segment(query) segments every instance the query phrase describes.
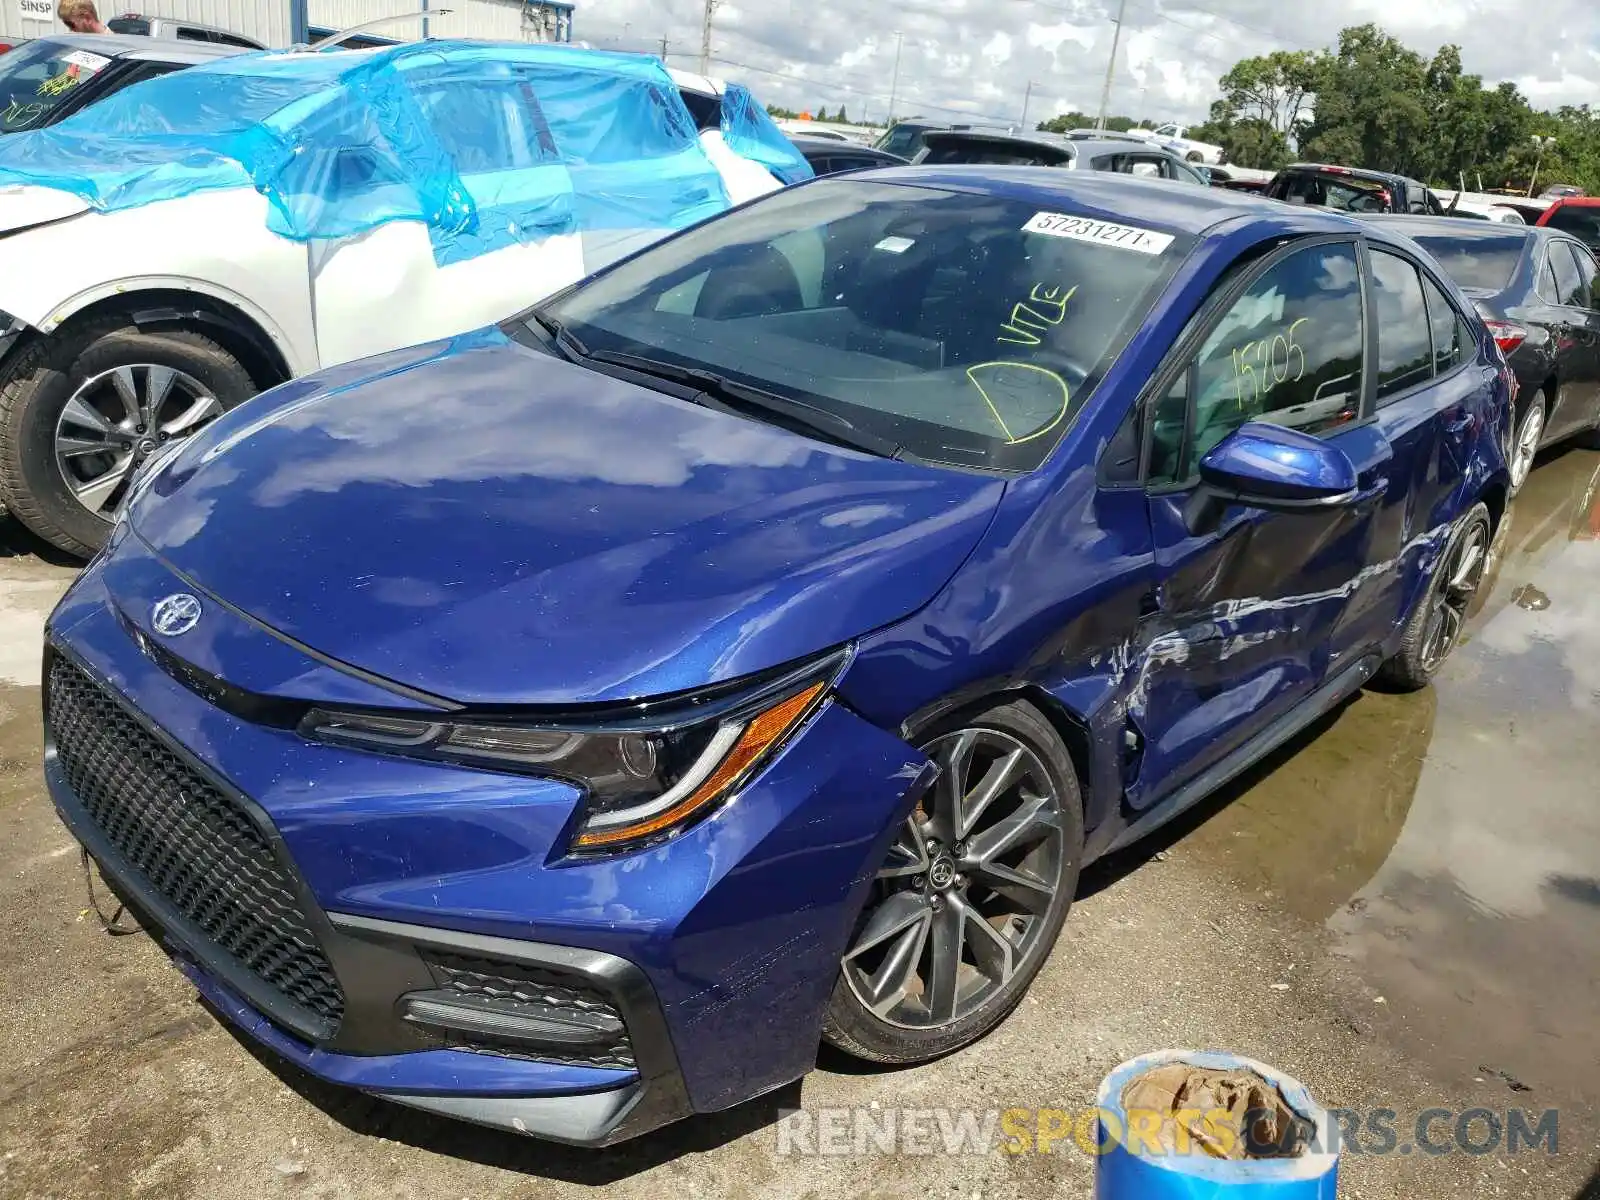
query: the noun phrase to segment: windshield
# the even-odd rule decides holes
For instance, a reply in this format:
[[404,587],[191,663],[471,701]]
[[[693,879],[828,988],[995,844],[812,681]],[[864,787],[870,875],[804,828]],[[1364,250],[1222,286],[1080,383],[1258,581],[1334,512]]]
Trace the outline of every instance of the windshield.
[[907,159],[911,158],[922,146],[922,135],[933,127],[919,124],[902,122],[894,125],[875,143],[877,148]]
[[1553,210],[1545,223],[1549,227],[1569,233],[1591,246],[1600,246],[1600,206],[1564,204]]
[[1281,198],[1291,203],[1330,207],[1339,211],[1360,212],[1385,212],[1389,208],[1380,185],[1376,182],[1350,177],[1335,177],[1312,173],[1296,173],[1289,176],[1284,194]]
[[1427,250],[1460,286],[1490,291],[1502,291],[1509,285],[1529,241],[1528,234],[1517,233],[1499,237],[1485,236],[1413,235],[1414,239]]
[[48,123],[49,115],[63,104],[67,97],[110,63],[112,59],[87,51],[74,49],[45,39],[25,44],[0,57],[0,133],[10,133]]
[[1038,466],[1071,424],[1193,241],[1124,219],[1114,224],[1084,214],[1063,197],[1046,202],[843,178],[787,190],[688,231],[617,266],[540,312],[561,323],[591,352],[618,352],[706,370],[824,410],[920,458],[962,466],[1021,471]]

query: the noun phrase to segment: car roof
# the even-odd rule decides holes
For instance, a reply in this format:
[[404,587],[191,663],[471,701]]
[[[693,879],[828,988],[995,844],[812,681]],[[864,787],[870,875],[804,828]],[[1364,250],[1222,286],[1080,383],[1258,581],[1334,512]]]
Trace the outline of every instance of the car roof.
[[107,58],[180,63],[197,63],[249,51],[243,48],[205,42],[153,37],[144,35],[96,34],[50,34],[25,44],[42,43],[91,52]]
[[1561,207],[1595,207],[1600,206],[1600,197],[1576,196],[1555,197],[1552,208]]
[[1197,235],[1237,217],[1273,218],[1300,233],[1360,233],[1364,227],[1353,218],[1324,209],[1289,206],[1244,192],[1187,186],[1110,172],[1065,170],[1051,167],[1019,167],[984,165],[920,165],[873,170],[868,178],[880,182],[941,188],[1038,204],[1043,211],[1064,200],[1119,215],[1116,219],[1134,223],[1150,221],[1181,234]]
[[1282,170],[1286,172],[1323,172],[1337,176],[1342,175],[1360,179],[1381,181],[1390,180],[1405,180],[1409,182],[1417,182],[1397,173],[1363,168],[1346,167],[1336,164],[1310,163],[1293,163]]
[[1410,237],[1427,236],[1450,236],[1464,239],[1521,236],[1526,240],[1546,237],[1556,232],[1529,225],[1467,219],[1444,216],[1428,216],[1397,214],[1362,214],[1362,219],[1370,224],[1385,227]]
[[887,163],[897,163],[905,161],[889,152],[882,151],[873,147],[841,138],[832,138],[798,134],[788,136],[788,140],[803,152],[846,154],[855,154],[881,160]]

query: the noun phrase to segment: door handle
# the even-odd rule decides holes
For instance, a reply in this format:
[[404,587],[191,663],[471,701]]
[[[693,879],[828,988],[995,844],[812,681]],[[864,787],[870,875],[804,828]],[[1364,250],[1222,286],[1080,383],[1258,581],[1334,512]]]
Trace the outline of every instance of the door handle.
[[1473,417],[1469,410],[1459,409],[1449,415],[1444,424],[1445,431],[1452,436],[1458,436],[1464,433],[1473,423]]

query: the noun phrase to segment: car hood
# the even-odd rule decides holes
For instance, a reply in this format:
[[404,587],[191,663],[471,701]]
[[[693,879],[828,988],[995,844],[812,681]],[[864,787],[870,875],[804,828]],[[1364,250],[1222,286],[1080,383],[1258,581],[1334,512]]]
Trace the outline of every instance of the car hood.
[[691,404],[545,355],[489,331],[389,355],[277,388],[211,425],[136,497],[129,514],[132,530],[175,570],[219,600],[323,655],[435,696],[467,704],[567,704],[609,702],[685,690],[790,662],[907,616],[935,596],[985,531],[1005,485],[992,477],[873,457]]
[[80,197],[60,189],[30,185],[10,185],[0,187],[0,236],[21,231],[28,228],[77,216],[89,210],[90,205]]

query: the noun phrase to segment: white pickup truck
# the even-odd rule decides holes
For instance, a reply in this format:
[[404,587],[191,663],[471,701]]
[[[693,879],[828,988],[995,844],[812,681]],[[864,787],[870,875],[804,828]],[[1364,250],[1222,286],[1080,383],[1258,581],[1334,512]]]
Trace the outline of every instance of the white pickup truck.
[[1189,139],[1185,136],[1188,126],[1168,122],[1153,129],[1136,128],[1128,131],[1132,135],[1144,137],[1179,155],[1187,161],[1209,164],[1221,164],[1225,153],[1222,147]]

